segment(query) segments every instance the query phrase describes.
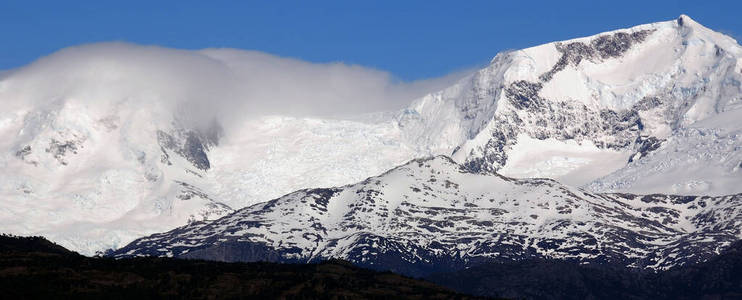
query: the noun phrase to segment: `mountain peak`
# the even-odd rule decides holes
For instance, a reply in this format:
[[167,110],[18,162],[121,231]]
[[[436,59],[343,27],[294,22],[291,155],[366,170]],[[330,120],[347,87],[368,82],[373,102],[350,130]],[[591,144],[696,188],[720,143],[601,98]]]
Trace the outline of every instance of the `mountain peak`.
[[435,156],[430,156],[422,158],[414,159],[410,161],[404,165],[411,165],[415,163],[419,165],[427,164],[442,165],[442,164],[455,166],[460,167],[460,165],[448,156],[444,155],[433,155]]
[[681,14],[676,20],[677,24],[682,27],[687,26],[700,25],[699,23],[694,20],[689,16],[685,14]]
[[[408,136],[434,144],[429,149],[444,149],[437,153],[449,153],[454,160],[472,172],[496,173],[511,177],[547,177],[561,180],[570,185],[583,185],[624,167],[634,149],[649,149],[649,140],[662,141],[679,129],[740,105],[735,100],[740,87],[721,84],[710,86],[707,78],[720,78],[719,82],[738,82],[742,63],[742,48],[730,37],[705,27],[683,13],[677,19],[644,24],[497,54],[487,67],[447,89],[422,98],[409,107],[415,113],[403,120],[402,126],[407,129],[425,128]],[[589,169],[577,161],[598,163],[597,156],[616,162],[609,167],[602,166],[597,174],[587,170],[584,176],[577,173]],[[408,119],[419,120],[417,124],[409,124]],[[564,157],[579,158],[570,163]],[[725,188],[721,195],[731,191]],[[665,188],[653,192],[669,191]]]

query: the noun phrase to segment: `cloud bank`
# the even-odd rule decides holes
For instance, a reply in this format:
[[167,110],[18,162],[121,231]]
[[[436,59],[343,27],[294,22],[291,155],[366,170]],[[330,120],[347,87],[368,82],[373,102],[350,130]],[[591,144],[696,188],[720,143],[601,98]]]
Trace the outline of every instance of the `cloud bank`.
[[51,104],[62,99],[81,99],[85,105],[106,107],[122,101],[135,101],[140,105],[164,105],[171,109],[185,110],[201,115],[217,113],[237,114],[241,116],[280,115],[324,117],[400,109],[412,100],[450,85],[467,75],[470,71],[461,71],[439,78],[410,82],[397,81],[387,72],[345,63],[314,63],[252,51],[224,49],[183,50],[123,43],[101,43],[66,48],[21,68],[5,72],[0,79],[0,99],[8,109],[22,109],[26,106],[38,107]]

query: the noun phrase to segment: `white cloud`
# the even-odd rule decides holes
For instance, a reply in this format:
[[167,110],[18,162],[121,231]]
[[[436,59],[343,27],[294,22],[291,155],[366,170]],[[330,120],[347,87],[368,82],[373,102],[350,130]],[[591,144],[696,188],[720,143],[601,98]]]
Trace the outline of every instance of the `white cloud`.
[[227,111],[242,116],[252,116],[270,114],[283,114],[297,116],[330,116],[389,110],[401,108],[417,97],[444,88],[466,75],[469,71],[462,71],[440,78],[411,82],[396,82],[389,73],[360,66],[341,63],[314,63],[252,51],[229,49],[182,50],[122,43],[100,43],[67,48],[40,59],[29,65],[6,73],[0,84],[0,100],[10,109],[26,106],[39,107],[61,99],[65,101],[82,101],[85,106],[105,108],[122,101],[135,101],[141,105],[165,105],[170,108],[180,107],[201,115]]

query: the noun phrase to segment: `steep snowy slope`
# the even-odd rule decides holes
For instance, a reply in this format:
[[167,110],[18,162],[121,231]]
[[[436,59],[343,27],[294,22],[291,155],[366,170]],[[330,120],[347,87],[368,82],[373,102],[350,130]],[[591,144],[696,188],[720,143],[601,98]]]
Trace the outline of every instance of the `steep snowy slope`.
[[[457,147],[452,157],[474,171],[490,172],[498,170],[503,174],[521,177],[550,177],[575,185],[582,185],[624,167],[630,160],[640,160],[638,153],[652,151],[669,137],[698,121],[713,117],[718,113],[739,108],[742,97],[742,48],[733,39],[705,28],[685,15],[676,20],[651,24],[499,54],[488,67],[475,74],[472,78],[442,92],[425,97],[412,105],[407,118],[403,117],[400,124],[414,123],[413,136],[430,140],[433,152],[450,147]],[[742,191],[738,189],[715,190],[716,194]],[[669,185],[663,185],[658,191],[673,192]],[[713,180],[714,172],[709,172],[706,180]]]
[[574,260],[586,263],[603,263],[644,268],[664,268],[704,260],[742,237],[742,195],[715,197],[613,194],[593,194],[546,179],[515,179],[502,176],[472,173],[446,156],[418,159],[362,182],[337,188],[301,190],[268,202],[247,207],[215,221],[199,222],[167,232],[139,239],[112,254],[118,257],[147,255],[213,259],[231,261],[271,260],[300,262],[332,258],[343,258],[359,264],[416,275],[461,268],[483,262],[497,260],[515,260],[538,257]]
[[716,116],[695,123],[679,130],[662,143],[660,147],[616,172],[590,183],[587,188],[594,191],[629,191],[639,193],[661,193],[719,195],[739,191],[742,180],[742,108],[723,112]]
[[195,182],[210,166],[204,152],[218,143],[216,136],[183,129],[167,122],[172,116],[158,115],[154,112],[133,110],[137,106],[119,102],[119,109],[100,112],[84,103],[70,99],[23,111],[13,111],[0,117],[5,123],[0,132],[4,138],[0,146],[4,155],[0,156],[0,198],[2,202],[0,213],[0,226],[6,232],[29,234],[43,234],[56,241],[87,254],[125,243],[138,236],[183,224],[188,221],[212,219],[233,211],[229,206],[213,199],[188,182]]
[[375,173],[380,173],[415,157],[423,155],[404,142],[399,130],[392,122],[364,122],[348,120],[336,120],[284,117],[273,116],[246,122],[240,128],[241,133],[234,133],[225,137],[222,144],[209,152],[213,167],[204,178],[208,181],[207,188],[216,199],[220,199],[230,206],[239,208],[259,202],[269,200],[299,189],[346,184],[362,180]]

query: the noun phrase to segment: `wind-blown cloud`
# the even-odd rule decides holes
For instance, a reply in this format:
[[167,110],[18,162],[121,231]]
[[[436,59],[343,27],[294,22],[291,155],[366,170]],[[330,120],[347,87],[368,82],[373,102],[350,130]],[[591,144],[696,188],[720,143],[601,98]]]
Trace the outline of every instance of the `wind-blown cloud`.
[[199,114],[235,112],[242,116],[256,116],[268,114],[279,114],[297,116],[333,116],[398,109],[403,107],[415,98],[446,87],[470,72],[463,71],[439,78],[410,82],[396,81],[388,72],[342,63],[314,63],[252,51],[228,49],[183,50],[123,43],[101,43],[66,48],[19,69],[8,71],[0,83],[0,99],[8,109],[44,105],[62,99],[81,99],[85,105],[106,107],[122,101],[136,101],[141,105],[164,105],[173,109],[178,108]]

